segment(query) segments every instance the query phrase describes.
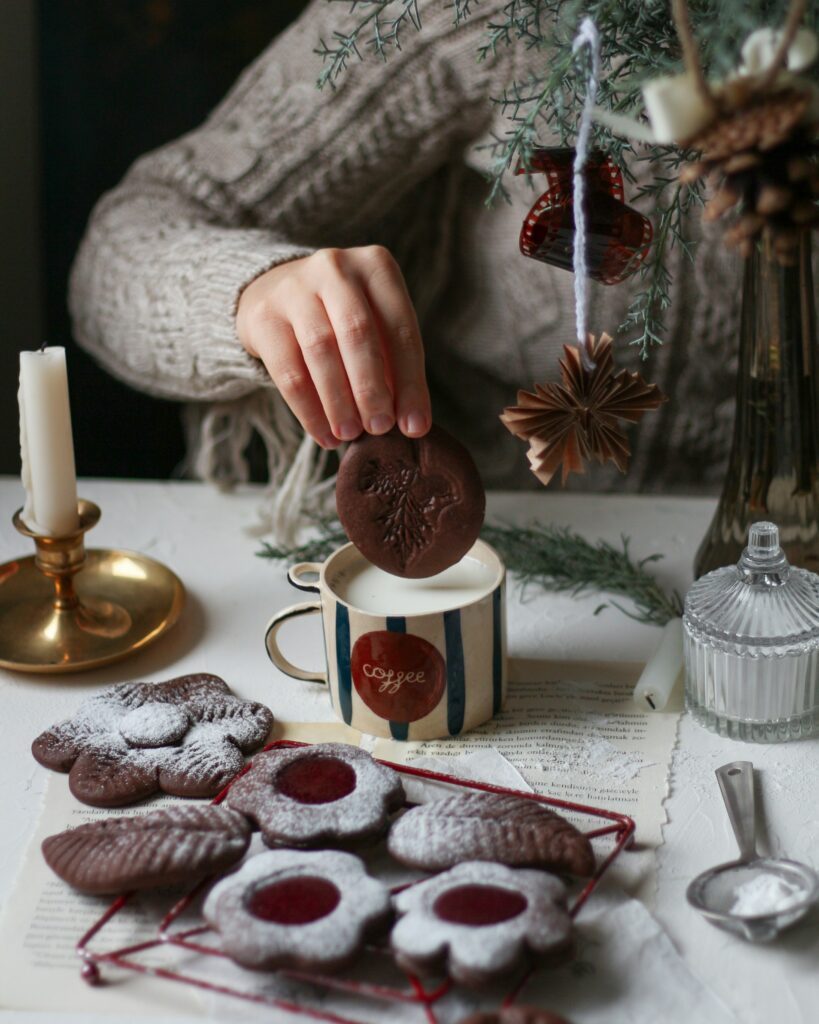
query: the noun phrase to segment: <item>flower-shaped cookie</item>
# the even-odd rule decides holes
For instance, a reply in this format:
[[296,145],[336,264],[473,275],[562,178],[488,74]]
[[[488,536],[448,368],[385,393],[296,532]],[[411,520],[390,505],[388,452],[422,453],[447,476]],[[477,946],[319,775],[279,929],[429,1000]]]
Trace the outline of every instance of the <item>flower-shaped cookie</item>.
[[390,898],[388,888],[368,875],[360,858],[340,851],[301,851],[281,849],[251,857],[239,871],[216,884],[202,908],[206,920],[220,935],[223,950],[242,966],[255,969],[275,969],[283,967],[330,972],[342,969],[354,959],[369,935],[386,927],[390,916]]
[[232,785],[227,796],[227,804],[257,822],[268,845],[327,846],[345,846],[378,838],[386,830],[389,813],[401,806],[404,800],[403,786],[397,773],[379,764],[365,751],[340,743],[327,743],[303,747],[267,751],[255,757],[249,771]]
[[117,807],[137,801],[160,791],[189,798],[216,795],[244,765],[243,754],[257,749],[266,739],[273,721],[272,713],[263,705],[235,697],[221,678],[206,674],[192,674],[159,683],[136,682],[119,684],[83,701],[73,717],[43,732],[32,744],[32,754],[43,766],[69,773],[69,788],[76,798],[92,806]]
[[571,938],[571,920],[566,909],[566,888],[557,878],[536,870],[515,870],[499,864],[471,861],[404,890],[395,897],[394,904],[402,917],[392,932],[391,943],[398,965],[412,973],[423,974],[443,970],[456,981],[467,986],[480,986],[502,977],[534,957],[561,952],[569,946]]

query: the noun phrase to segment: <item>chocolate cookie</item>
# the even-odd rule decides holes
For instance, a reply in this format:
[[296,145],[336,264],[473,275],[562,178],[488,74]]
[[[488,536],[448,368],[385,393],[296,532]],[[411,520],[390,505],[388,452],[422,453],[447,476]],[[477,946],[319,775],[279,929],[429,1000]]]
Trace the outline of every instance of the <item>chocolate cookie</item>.
[[408,866],[431,870],[445,869],[466,860],[487,860],[519,867],[535,867],[587,877],[595,872],[595,860],[590,841],[571,824],[541,803],[520,797],[485,793],[464,793],[451,796],[412,808],[393,824],[388,839],[388,850],[395,859]]
[[83,893],[108,894],[192,882],[224,870],[240,860],[246,851],[250,840],[250,825],[242,815],[223,807],[181,805],[143,815],[102,819],[48,837],[42,844],[43,855],[50,868],[62,879]]
[[421,439],[408,439],[397,428],[382,436],[365,435],[350,444],[338,471],[336,490],[337,514],[350,540],[372,564],[394,575],[412,578],[431,577],[459,561],[467,553],[479,535],[485,512],[485,495],[478,471],[467,449],[442,429],[435,426]]
[[340,743],[325,743],[305,747],[276,749],[257,755],[249,771],[232,785],[227,797],[227,804],[257,822],[268,845],[327,846],[346,846],[376,839],[387,829],[389,814],[404,803],[404,790],[398,773],[378,764],[366,751]]
[[192,674],[159,683],[136,682],[116,685],[82,702],[74,716],[42,733],[32,744],[32,754],[43,766],[69,773],[69,788],[76,798],[92,806],[113,807],[127,805],[160,791],[185,797],[206,797],[216,795],[244,765],[244,755],[264,744],[273,722],[272,713],[263,705],[235,697],[224,680],[210,674]]
[[238,963],[251,969],[272,970],[282,967],[327,972],[339,971],[354,959],[368,936],[385,928],[390,918],[390,891],[380,882],[368,876],[361,860],[352,854],[335,851],[310,851],[276,850],[250,858],[239,871],[218,883],[208,896],[203,910],[206,921],[220,934],[223,950]]
[[566,909],[566,889],[555,876],[532,870],[514,870],[499,864],[471,861],[404,890],[394,898],[394,905],[402,916],[391,933],[391,945],[399,966],[411,973],[423,974],[443,972],[465,986],[480,986],[500,979],[537,958],[566,951],[571,945],[571,920]]
[[537,1007],[521,1005],[514,1005],[502,1008],[496,1012],[478,1012],[462,1020],[459,1024],[571,1024],[565,1018]]

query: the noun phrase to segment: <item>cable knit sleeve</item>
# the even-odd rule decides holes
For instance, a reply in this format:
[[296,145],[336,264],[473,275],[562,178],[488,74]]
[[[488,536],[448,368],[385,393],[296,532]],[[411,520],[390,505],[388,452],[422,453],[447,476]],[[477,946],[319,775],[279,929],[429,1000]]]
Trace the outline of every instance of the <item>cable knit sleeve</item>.
[[314,0],[303,15],[246,70],[228,96],[201,127],[138,160],[119,186],[99,200],[72,269],[69,298],[76,338],[110,372],[142,390],[164,397],[199,400],[232,400],[270,383],[261,365],[244,352],[235,330],[236,303],[243,287],[267,269],[325,246],[350,244],[349,239],[364,239],[400,196],[455,157],[485,129],[492,112],[489,100],[499,74],[499,61],[476,61],[479,38],[498,3],[480,5],[480,16],[455,29],[451,9],[437,0],[422,2],[423,31],[404,30],[401,48],[385,64],[371,57],[350,67],[335,91],[315,87],[320,60],[312,53],[320,36],[327,38],[350,17],[340,5]]

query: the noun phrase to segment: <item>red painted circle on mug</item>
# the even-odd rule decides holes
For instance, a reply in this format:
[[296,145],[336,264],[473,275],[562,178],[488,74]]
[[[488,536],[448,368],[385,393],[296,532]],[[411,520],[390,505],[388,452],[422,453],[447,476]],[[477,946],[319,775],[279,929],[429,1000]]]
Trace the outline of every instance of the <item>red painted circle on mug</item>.
[[306,804],[324,804],[336,801],[350,794],[356,787],[356,774],[351,766],[338,758],[325,756],[315,757],[308,756],[297,759],[284,766],[276,775],[275,784],[279,792],[299,803]]
[[527,899],[519,892],[498,886],[478,884],[470,884],[450,888],[437,898],[433,906],[433,911],[437,917],[447,922],[477,927],[498,924],[516,917],[528,907]]
[[355,643],[351,659],[351,673],[356,690],[366,705],[380,718],[394,722],[407,723],[419,720],[434,710],[443,695],[446,683],[446,670],[444,661],[438,650],[427,641],[412,634],[373,631],[362,635]]
[[253,890],[245,906],[252,916],[268,922],[285,925],[304,925],[328,916],[340,903],[340,892],[334,884],[321,877],[313,876],[300,876],[283,879],[259,886]]

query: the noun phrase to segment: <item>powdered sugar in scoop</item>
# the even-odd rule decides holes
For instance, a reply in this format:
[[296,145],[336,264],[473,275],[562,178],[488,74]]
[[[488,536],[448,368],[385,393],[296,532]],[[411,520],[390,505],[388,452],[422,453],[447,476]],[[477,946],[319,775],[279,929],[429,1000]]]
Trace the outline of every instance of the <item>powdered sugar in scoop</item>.
[[738,886],[734,895],[734,900],[730,908],[730,913],[740,916],[753,916],[779,913],[788,910],[805,900],[805,893],[802,888],[774,874],[762,872]]

